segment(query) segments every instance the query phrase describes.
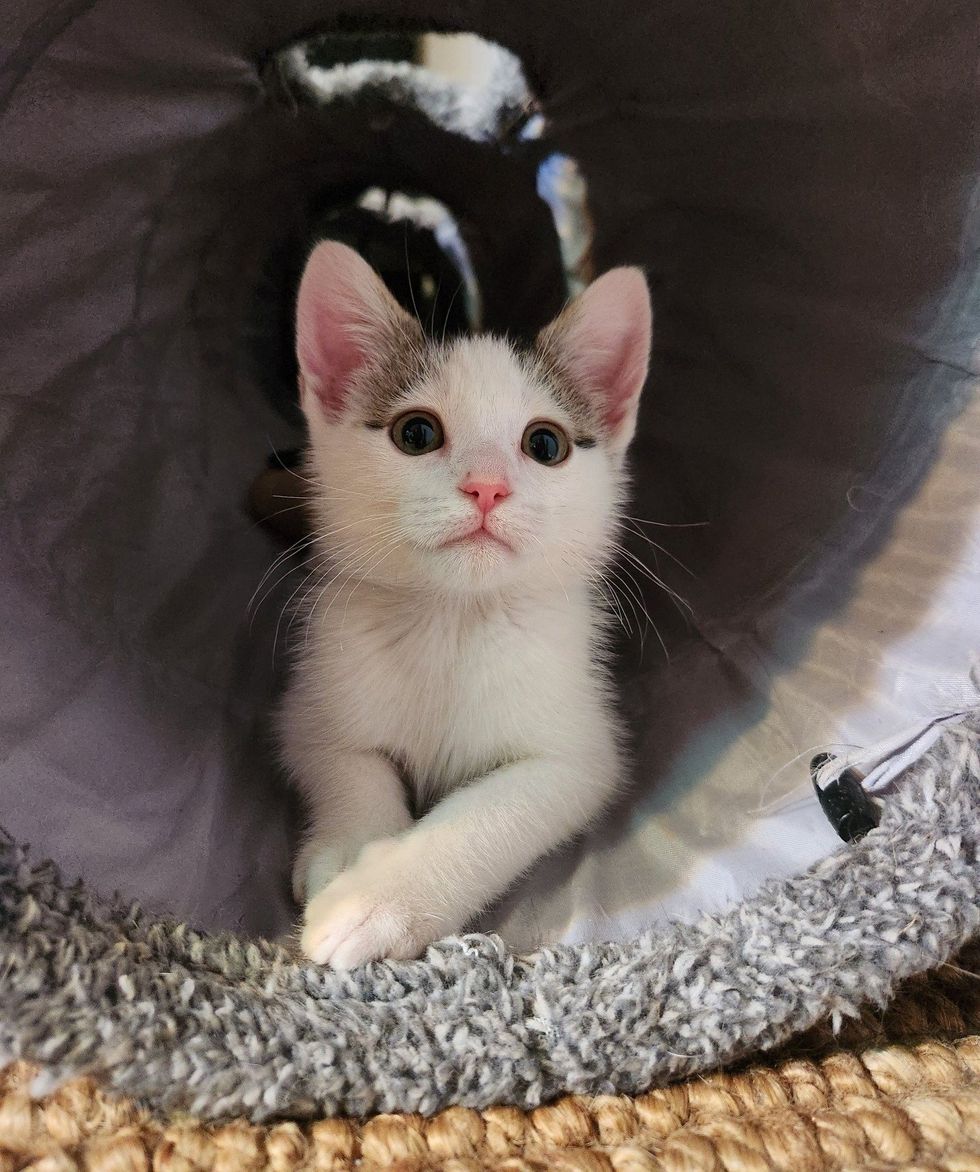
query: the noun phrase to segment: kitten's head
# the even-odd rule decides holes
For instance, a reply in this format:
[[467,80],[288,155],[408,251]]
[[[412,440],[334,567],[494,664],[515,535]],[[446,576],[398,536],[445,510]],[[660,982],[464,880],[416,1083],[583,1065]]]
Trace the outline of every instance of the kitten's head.
[[529,351],[517,351],[506,341],[482,336],[440,344],[425,340],[417,322],[401,309],[374,271],[349,247],[326,241],[312,252],[301,283],[296,314],[301,402],[310,427],[311,463],[319,527],[340,575],[397,586],[476,594],[534,581],[559,587],[594,573],[608,560],[623,477],[623,456],[632,436],[650,350],[651,312],[647,286],[639,269],[618,268],[598,279],[543,330]]

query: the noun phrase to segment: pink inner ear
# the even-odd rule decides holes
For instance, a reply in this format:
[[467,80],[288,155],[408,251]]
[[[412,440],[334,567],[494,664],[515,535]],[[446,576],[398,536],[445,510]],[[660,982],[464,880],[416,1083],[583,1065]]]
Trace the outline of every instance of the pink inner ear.
[[297,304],[297,351],[304,408],[311,393],[329,415],[336,418],[345,407],[354,375],[390,337],[398,309],[380,279],[359,255],[344,245],[329,241],[320,244],[310,256],[300,285]]
[[611,434],[631,437],[639,397],[647,375],[652,331],[652,315],[648,287],[641,271],[634,268],[617,268],[603,275],[581,294],[559,321],[563,348],[572,374],[589,390],[600,398],[604,421]]

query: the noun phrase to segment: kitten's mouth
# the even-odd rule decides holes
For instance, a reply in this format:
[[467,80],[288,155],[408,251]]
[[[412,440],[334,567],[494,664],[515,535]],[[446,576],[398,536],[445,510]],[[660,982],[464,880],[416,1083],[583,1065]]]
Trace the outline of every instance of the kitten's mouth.
[[514,553],[513,548],[507,541],[493,533],[482,524],[474,529],[455,537],[449,539],[441,544],[440,548],[444,549],[453,547],[466,546],[478,547],[483,546],[497,546]]

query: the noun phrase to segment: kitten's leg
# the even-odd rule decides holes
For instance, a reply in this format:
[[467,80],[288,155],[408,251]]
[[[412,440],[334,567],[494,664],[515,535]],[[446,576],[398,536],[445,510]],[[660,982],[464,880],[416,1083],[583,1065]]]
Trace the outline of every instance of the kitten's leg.
[[314,961],[345,969],[381,957],[412,958],[437,938],[457,932],[541,856],[575,835],[600,811],[613,791],[616,773],[614,749],[595,760],[594,744],[573,764],[572,760],[527,760],[505,766],[447,797],[399,839],[371,843],[363,850],[356,864],[313,898],[306,907],[301,949]]
[[402,782],[391,762],[381,754],[370,752],[333,753],[328,760],[318,760],[314,776],[308,765],[301,787],[307,800],[309,824],[306,840],[296,859],[293,870],[293,892],[297,902],[302,903],[320,892],[345,869],[354,863],[366,843],[400,834],[413,824]]

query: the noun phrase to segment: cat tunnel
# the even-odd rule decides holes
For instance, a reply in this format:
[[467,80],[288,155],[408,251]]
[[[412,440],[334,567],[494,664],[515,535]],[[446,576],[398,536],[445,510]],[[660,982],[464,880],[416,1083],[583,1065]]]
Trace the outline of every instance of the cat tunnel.
[[[975,12],[959,2],[646,5],[269,2],[155,5],[145,0],[9,0],[0,16],[0,412],[3,671],[0,681],[0,1052],[39,1063],[43,1085],[86,1071],[160,1109],[252,1117],[538,1103],[565,1091],[627,1093],[736,1060],[889,994],[896,980],[945,962],[979,927],[980,483],[978,136]],[[258,472],[302,444],[291,361],[291,299],[307,249],[325,234],[352,242],[438,330],[472,325],[520,336],[541,327],[581,281],[621,262],[645,266],[654,295],[656,343],[633,456],[634,488],[622,565],[619,682],[635,748],[631,792],[598,827],[536,868],[464,938],[435,945],[424,959],[338,974],[304,965],[274,943],[295,915],[287,881],[298,816],[275,765],[267,718],[285,668],[283,611],[303,572],[298,558],[263,579],[281,549],[244,506]],[[497,72],[477,91],[400,61],[315,65],[317,40],[435,33],[473,33],[503,48]]]

